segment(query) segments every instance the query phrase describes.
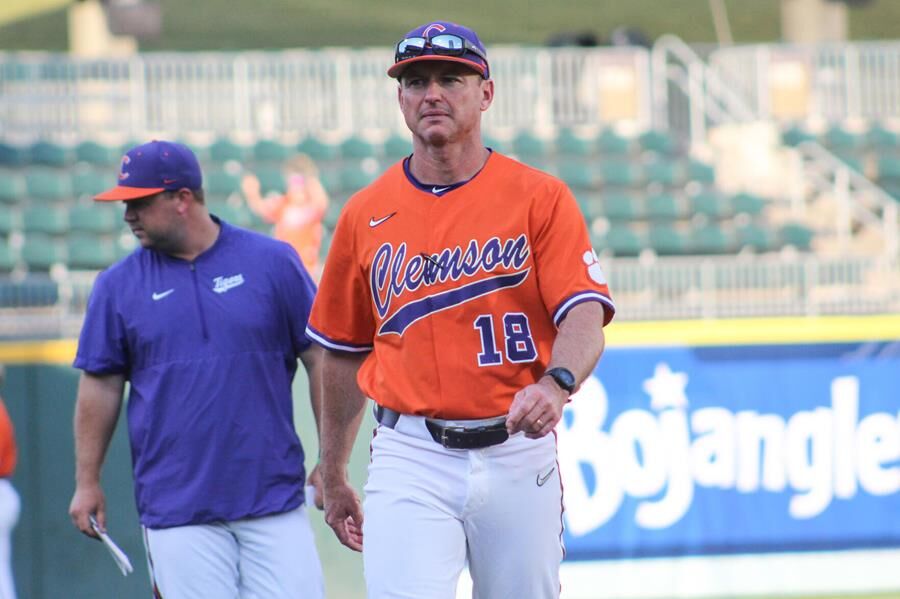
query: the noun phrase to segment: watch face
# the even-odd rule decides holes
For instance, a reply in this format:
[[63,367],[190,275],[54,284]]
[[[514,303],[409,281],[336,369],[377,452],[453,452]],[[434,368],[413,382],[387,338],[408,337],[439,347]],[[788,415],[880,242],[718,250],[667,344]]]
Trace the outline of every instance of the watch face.
[[546,374],[552,377],[559,386],[570,393],[575,390],[575,379],[573,374],[568,369],[559,367],[548,370]]

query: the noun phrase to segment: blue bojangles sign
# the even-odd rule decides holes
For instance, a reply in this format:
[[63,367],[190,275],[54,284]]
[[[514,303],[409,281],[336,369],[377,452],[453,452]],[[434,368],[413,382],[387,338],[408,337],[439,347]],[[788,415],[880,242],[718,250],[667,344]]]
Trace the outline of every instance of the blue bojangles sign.
[[567,560],[644,556],[762,552],[900,546],[900,380],[900,343],[833,343],[827,344],[608,349],[596,371],[569,404],[559,429],[560,468],[564,483]]

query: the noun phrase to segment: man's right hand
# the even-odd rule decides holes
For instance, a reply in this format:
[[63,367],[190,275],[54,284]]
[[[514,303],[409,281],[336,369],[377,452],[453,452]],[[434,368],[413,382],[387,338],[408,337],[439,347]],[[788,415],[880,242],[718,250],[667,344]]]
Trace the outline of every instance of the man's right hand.
[[88,537],[99,538],[92,528],[89,518],[90,514],[94,515],[101,530],[105,530],[106,526],[105,503],[105,497],[100,485],[81,485],[77,486],[69,508],[69,513],[75,527]]
[[357,494],[347,481],[343,481],[337,484],[324,484],[325,521],[331,527],[341,543],[351,549],[361,552],[363,547],[363,536],[362,532],[363,516],[360,502]]

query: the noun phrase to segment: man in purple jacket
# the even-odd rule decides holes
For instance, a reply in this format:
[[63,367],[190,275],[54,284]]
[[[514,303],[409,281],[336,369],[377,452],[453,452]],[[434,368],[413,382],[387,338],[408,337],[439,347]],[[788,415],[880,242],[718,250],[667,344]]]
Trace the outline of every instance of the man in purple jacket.
[[[322,574],[305,506],[303,449],[293,426],[292,382],[299,357],[308,372],[313,410],[318,424],[320,352],[303,333],[316,288],[291,246],[228,224],[209,214],[204,201],[200,167],[194,154],[184,145],[156,140],[131,149],[123,158],[118,186],[95,197],[98,201],[124,201],[125,220],[142,246],[98,276],[92,291],[74,365],[82,370],[75,413],[76,487],[69,511],[76,528],[93,537],[90,514],[105,528],[105,498],[99,481],[102,463],[119,414],[126,380],[130,385],[127,413],[137,504],[155,592],[166,599],[323,597]],[[320,485],[314,469],[309,483]]]

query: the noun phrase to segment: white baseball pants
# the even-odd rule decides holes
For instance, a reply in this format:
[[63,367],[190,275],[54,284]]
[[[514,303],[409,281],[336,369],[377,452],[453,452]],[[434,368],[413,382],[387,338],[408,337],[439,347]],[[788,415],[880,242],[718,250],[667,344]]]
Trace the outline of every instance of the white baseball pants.
[[323,577],[306,508],[302,506],[282,514],[220,523],[157,529],[144,528],[144,537],[151,578],[163,599],[321,599],[324,595]]
[[555,434],[533,441],[519,432],[500,445],[474,450],[448,450],[433,440],[421,417],[402,415],[394,429],[378,426],[373,442],[364,502],[363,553],[368,599],[455,599],[459,575],[468,560],[475,599],[556,599],[560,594],[559,569],[563,557],[562,532],[562,491],[557,462]]
[[0,599],[15,599],[16,595],[11,565],[11,537],[20,515],[20,497],[8,479],[0,478]]

